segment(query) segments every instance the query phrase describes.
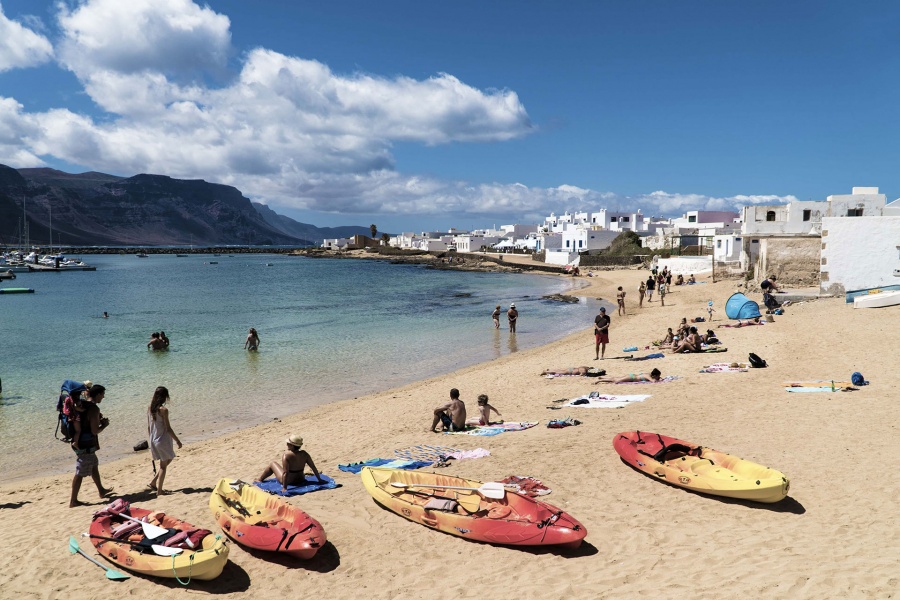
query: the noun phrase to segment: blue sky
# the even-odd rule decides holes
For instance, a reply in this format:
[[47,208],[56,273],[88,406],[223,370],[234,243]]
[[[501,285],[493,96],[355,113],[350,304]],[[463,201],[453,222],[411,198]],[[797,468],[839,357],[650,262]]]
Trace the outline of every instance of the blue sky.
[[897,148],[900,4],[889,2],[548,2],[495,0],[491,2],[335,2],[214,0],[205,5],[183,0],[96,0],[76,1],[0,0],[0,162],[18,168],[44,165],[75,172],[95,170],[122,175],[150,172],[231,184],[283,214],[320,226],[376,223],[381,231],[469,228],[537,220],[549,212],[604,207],[670,216],[692,209],[724,210],[750,203],[774,203],[850,192],[852,186],[879,186],[891,201],[900,194]]

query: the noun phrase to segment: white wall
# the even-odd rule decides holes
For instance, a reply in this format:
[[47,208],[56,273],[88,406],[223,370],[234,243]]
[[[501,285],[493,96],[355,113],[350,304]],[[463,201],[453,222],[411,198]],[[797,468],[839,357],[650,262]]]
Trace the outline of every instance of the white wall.
[[900,269],[900,216],[863,217],[854,218],[838,217],[825,217],[823,223],[820,275],[820,290],[824,293],[840,294],[845,292],[900,284],[900,277],[894,277],[894,269]]
[[545,255],[545,264],[566,265],[570,263],[578,257],[578,252],[569,252],[559,249],[547,249]]
[[712,256],[702,256],[698,257],[682,257],[658,258],[658,268],[660,271],[667,266],[672,273],[676,274],[683,273],[686,279],[689,274],[694,274],[708,272],[712,271]]

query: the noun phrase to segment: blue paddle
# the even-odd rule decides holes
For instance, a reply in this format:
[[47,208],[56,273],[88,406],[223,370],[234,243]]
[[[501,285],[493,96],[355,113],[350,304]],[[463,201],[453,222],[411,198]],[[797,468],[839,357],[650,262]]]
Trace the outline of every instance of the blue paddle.
[[84,553],[77,540],[74,536],[70,536],[69,547],[70,553],[75,554],[80,554],[91,562],[102,568],[106,571],[106,578],[113,580],[121,580],[130,578],[130,575],[125,574],[108,567]]

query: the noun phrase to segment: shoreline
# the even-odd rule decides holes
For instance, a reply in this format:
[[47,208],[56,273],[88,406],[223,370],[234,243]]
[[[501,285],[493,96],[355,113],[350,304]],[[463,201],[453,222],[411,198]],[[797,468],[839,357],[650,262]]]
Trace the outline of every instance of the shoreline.
[[[298,432],[320,471],[333,477],[344,487],[290,499],[324,524],[330,543],[311,564],[287,565],[252,554],[231,543],[230,563],[222,577],[195,587],[222,596],[287,594],[306,582],[328,597],[418,598],[424,584],[461,597],[508,594],[510,589],[539,589],[546,598],[603,598],[629,593],[652,593],[665,597],[723,598],[722,572],[744,593],[777,598],[886,597],[894,590],[894,545],[900,528],[892,518],[898,485],[880,462],[867,459],[872,440],[879,440],[878,451],[893,455],[899,444],[895,426],[900,410],[892,399],[900,384],[893,364],[900,327],[897,309],[851,310],[838,299],[797,304],[766,326],[716,329],[729,353],[713,355],[673,355],[642,363],[608,360],[594,362],[591,325],[558,341],[373,394],[322,405],[285,418],[186,446],[170,467],[166,482],[174,494],[155,500],[141,490],[152,474],[146,453],[100,464],[104,484],[138,505],[154,506],[204,527],[214,524],[207,505],[210,488],[220,476],[252,478],[280,451],[287,433]],[[586,543],[577,552],[527,551],[470,542],[432,531],[378,508],[355,475],[338,471],[336,464],[391,455],[393,450],[423,443],[466,449],[488,448],[488,458],[456,462],[441,472],[489,482],[511,474],[536,476],[554,491],[545,500],[568,511],[588,528]],[[18,549],[14,568],[0,573],[0,584],[11,594],[47,596],[57,583],[39,575],[53,571],[71,581],[70,593],[98,598],[120,598],[123,588],[108,585],[99,570],[77,559],[61,560],[65,536],[86,527],[92,512],[103,506],[89,480],[82,485],[81,499],[93,505],[67,509],[70,474],[0,483],[0,525]],[[771,506],[717,499],[666,486],[623,465],[610,444],[616,432],[635,429],[667,433],[782,470],[792,481],[790,498]],[[590,278],[586,296],[612,298],[619,284],[627,290],[628,317],[618,317],[614,310],[607,356],[622,356],[622,347],[646,345],[683,317],[704,316],[707,298],[715,300],[714,326],[725,323],[724,302],[736,286],[734,281],[675,288],[662,308],[656,299],[638,312],[634,289],[647,272],[625,270]],[[507,421],[542,421],[538,428],[487,438],[426,433],[434,406],[445,403],[449,387],[458,387],[471,412],[476,395],[486,392]],[[681,378],[673,383],[640,387],[600,385],[579,376],[546,380],[537,375],[546,367],[597,365],[614,375],[658,367]],[[789,394],[780,388],[783,380],[847,376],[858,369],[873,383],[850,394]],[[615,394],[652,394],[650,400],[622,409],[547,410],[553,399],[575,397],[595,389]],[[764,357],[771,367],[743,373],[700,374],[699,367],[715,362],[745,361],[749,351]],[[155,579],[131,578],[128,593],[174,598],[184,593]],[[583,425],[559,430],[542,426],[548,419],[572,417]],[[835,335],[843,341],[840,349],[823,341]],[[833,548],[823,559],[821,547]]]

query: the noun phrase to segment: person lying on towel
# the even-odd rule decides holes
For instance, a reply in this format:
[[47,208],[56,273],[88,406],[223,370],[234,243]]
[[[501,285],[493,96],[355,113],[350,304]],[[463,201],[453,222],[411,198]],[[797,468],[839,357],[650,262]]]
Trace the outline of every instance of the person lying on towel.
[[614,383],[618,384],[622,383],[643,382],[658,382],[661,377],[661,371],[655,367],[648,376],[644,373],[636,374],[630,374],[626,376],[606,376],[598,378],[596,382],[603,383]]
[[605,370],[584,366],[579,367],[561,368],[552,368],[544,370],[541,374],[543,376],[549,375],[562,376],[569,375],[580,376],[597,377],[605,374]]

